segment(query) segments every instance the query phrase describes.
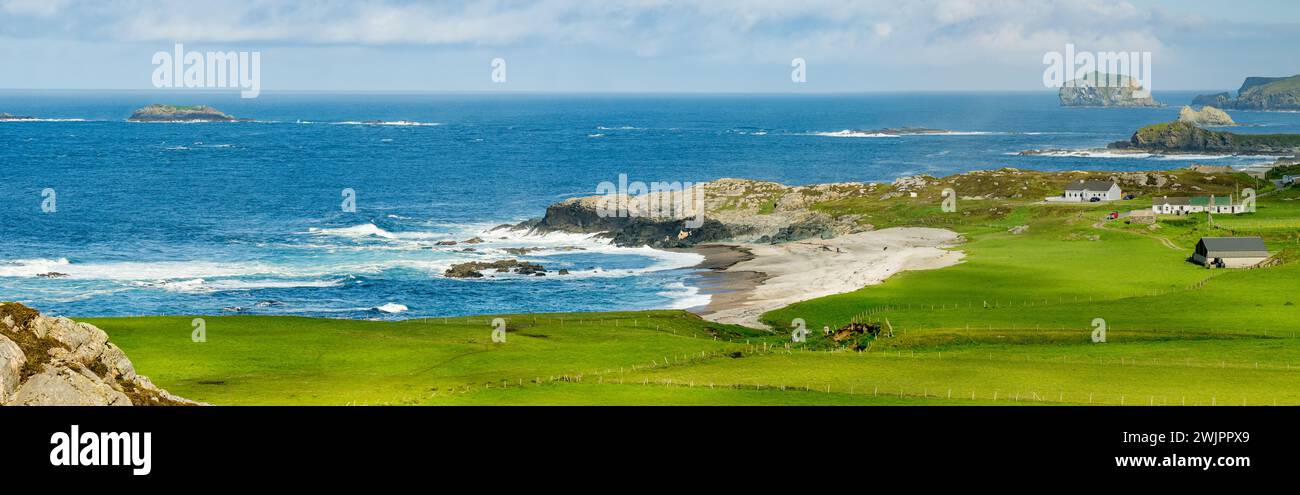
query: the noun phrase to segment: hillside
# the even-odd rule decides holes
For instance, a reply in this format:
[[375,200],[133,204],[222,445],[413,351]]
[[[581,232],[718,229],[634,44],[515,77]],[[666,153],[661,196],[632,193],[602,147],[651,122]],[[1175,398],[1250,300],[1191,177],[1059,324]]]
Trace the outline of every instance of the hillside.
[[[963,263],[948,268],[900,274],[879,285],[796,304],[764,315],[776,333],[713,323],[681,311],[504,315],[384,322],[248,316],[208,317],[209,343],[195,344],[170,329],[188,328],[189,317],[107,318],[87,320],[105,330],[157,383],[188,397],[217,404],[931,404],[1300,405],[1300,344],[1294,323],[1300,316],[1300,263],[1250,270],[1208,270],[1185,261],[1200,236],[1261,235],[1282,261],[1294,259],[1300,247],[1300,190],[1264,191],[1256,214],[1238,215],[1163,217],[1154,226],[1102,220],[1104,213],[1150,207],[1146,198],[1109,204],[1043,204],[1037,196],[1075,177],[1114,177],[1139,194],[1225,192],[1252,183],[1242,175],[1204,174],[1187,170],[1134,173],[1042,173],[1003,169],[906,183],[917,197],[878,184],[875,194],[844,196],[811,206],[827,216],[862,215],[861,221],[884,225],[938,225],[965,235]],[[895,335],[823,335],[820,328],[845,329],[853,322],[882,323],[888,321]],[[941,212],[936,199],[945,186],[963,191],[954,213]],[[790,323],[798,317],[812,330],[807,343],[790,343]],[[491,341],[492,318],[507,320],[507,342]],[[1101,317],[1108,327],[1106,344],[1092,343],[1093,321]]]
[[1300,75],[1287,77],[1248,77],[1239,89],[1236,99],[1226,92],[1213,95],[1202,95],[1195,98],[1192,105],[1211,105],[1221,108],[1248,110],[1300,110]]
[[1112,143],[1109,147],[1115,149],[1134,149],[1161,152],[1227,152],[1245,154],[1291,154],[1300,153],[1300,134],[1241,134],[1203,129],[1193,124],[1182,121],[1150,125],[1137,130],[1129,140]]

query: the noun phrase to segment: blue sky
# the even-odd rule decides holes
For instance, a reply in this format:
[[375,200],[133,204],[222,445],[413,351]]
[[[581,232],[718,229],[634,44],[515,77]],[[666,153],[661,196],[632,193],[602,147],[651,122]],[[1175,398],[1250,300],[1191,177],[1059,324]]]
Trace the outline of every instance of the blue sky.
[[[1300,73],[1300,1],[1126,0],[911,0],[907,1],[769,0],[512,0],[433,2],[391,0],[313,1],[245,0],[182,2],[127,0],[0,0],[0,89],[151,89],[152,55],[180,43],[198,51],[261,51],[263,90],[782,92],[841,92],[915,90],[1042,90],[1043,53],[1063,50],[1066,42],[1088,51],[1151,51],[1155,90],[1235,89],[1247,75],[1290,75]],[[490,61],[498,56],[508,61],[508,83],[492,84]],[[806,84],[790,82],[790,60],[799,56],[808,62]]]

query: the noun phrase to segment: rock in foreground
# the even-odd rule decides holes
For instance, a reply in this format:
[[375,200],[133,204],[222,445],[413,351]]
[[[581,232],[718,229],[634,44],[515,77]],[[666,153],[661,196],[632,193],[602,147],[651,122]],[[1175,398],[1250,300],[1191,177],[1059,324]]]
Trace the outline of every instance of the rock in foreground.
[[155,386],[147,377],[136,374],[132,364],[123,351],[108,341],[108,335],[96,327],[64,318],[49,318],[21,304],[8,302],[0,304],[0,405],[25,405],[48,406],[57,405],[90,406],[199,405],[195,402],[175,396]]
[[234,117],[226,114],[214,108],[205,105],[193,106],[179,106],[173,105],[151,104],[134,112],[128,120],[135,122],[189,122],[196,121],[219,122],[226,122],[235,121]]

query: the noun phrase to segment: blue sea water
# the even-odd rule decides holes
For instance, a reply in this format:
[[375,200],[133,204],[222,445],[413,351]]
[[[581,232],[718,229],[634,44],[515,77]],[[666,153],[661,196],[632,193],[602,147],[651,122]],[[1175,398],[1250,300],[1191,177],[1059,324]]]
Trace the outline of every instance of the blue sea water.
[[[882,181],[922,173],[937,175],[1000,167],[1045,170],[1163,170],[1195,162],[1240,165],[1269,161],[1259,157],[1200,157],[1016,156],[1027,149],[1085,150],[1126,138],[1140,125],[1172,120],[1195,93],[1157,94],[1171,107],[1150,109],[1066,109],[1049,93],[936,93],[793,96],[757,95],[603,95],[266,93],[244,101],[233,93],[65,92],[0,92],[0,112],[41,117],[31,122],[0,122],[0,300],[17,300],[54,314],[81,316],[248,313],[361,318],[395,318],[516,312],[593,311],[695,306],[707,300],[689,283],[696,255],[614,247],[578,235],[533,237],[487,229],[541,215],[549,203],[594,193],[597,184],[627,174],[632,181],[701,181],[737,176],[796,184],[848,181]],[[454,262],[507,258],[506,247],[543,247],[522,257],[552,269],[548,277],[496,276],[480,280],[445,279],[440,273]],[[247,121],[234,123],[126,123],[133,109],[154,103],[209,104]],[[1300,113],[1231,112],[1243,132],[1300,132]],[[846,131],[908,126],[953,130],[952,134],[884,137]],[[356,212],[341,211],[345,188],[356,191]],[[54,189],[57,211],[42,212],[44,189]],[[486,239],[479,245],[438,246],[438,240]],[[69,275],[65,278],[38,277],[50,271]]]

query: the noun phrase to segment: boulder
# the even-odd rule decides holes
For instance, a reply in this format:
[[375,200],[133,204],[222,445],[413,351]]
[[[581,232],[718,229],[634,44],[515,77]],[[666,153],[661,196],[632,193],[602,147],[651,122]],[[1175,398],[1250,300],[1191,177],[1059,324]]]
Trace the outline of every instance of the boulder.
[[5,404],[17,389],[21,378],[21,372],[26,359],[25,355],[19,346],[4,335],[0,335],[0,405]]
[[70,368],[47,365],[43,371],[29,378],[17,391],[7,405],[52,406],[59,405],[86,406],[128,406],[133,405],[129,397],[101,380],[87,369],[83,368],[78,372]]
[[0,303],[0,405],[198,405],[198,403],[175,396],[155,386],[148,378],[137,374],[133,365],[122,350],[110,342],[106,333],[92,325],[67,319],[42,316],[34,310],[18,303]]

